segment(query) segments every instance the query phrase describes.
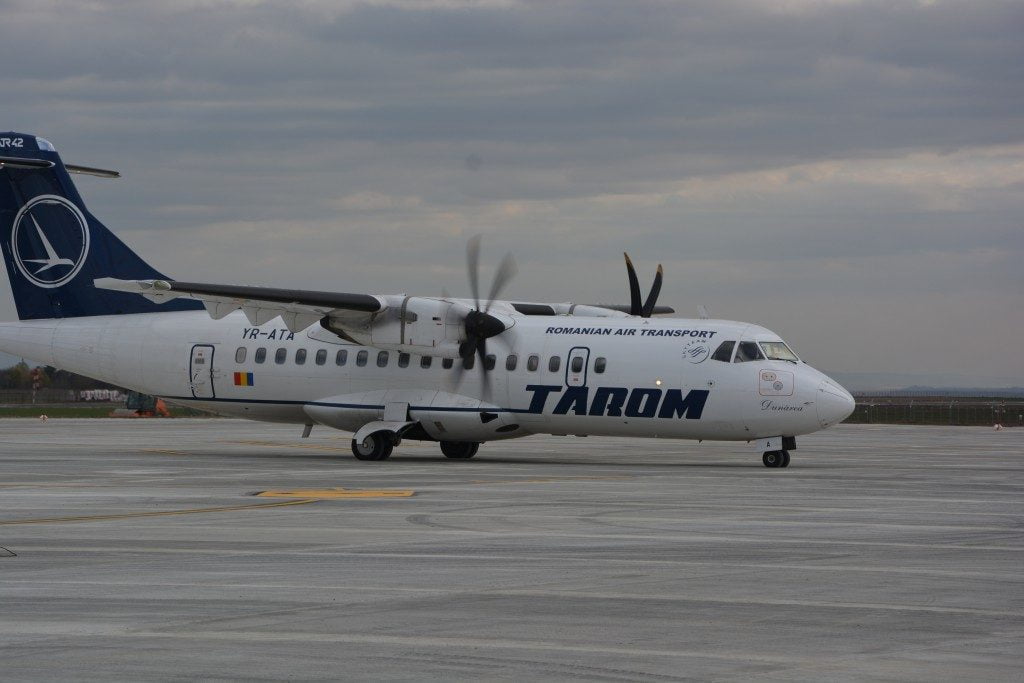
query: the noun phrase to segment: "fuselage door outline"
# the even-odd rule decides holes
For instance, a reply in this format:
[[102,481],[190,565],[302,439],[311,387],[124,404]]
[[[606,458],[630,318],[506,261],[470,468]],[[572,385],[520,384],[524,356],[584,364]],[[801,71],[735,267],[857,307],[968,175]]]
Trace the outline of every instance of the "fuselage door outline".
[[189,386],[194,398],[215,398],[214,375],[214,356],[215,346],[208,344],[195,344],[191,347],[189,370]]
[[[590,348],[581,346],[570,349],[565,366],[565,383],[567,387],[582,387],[587,385]],[[582,359],[582,368],[579,370],[574,370],[574,361],[578,367],[580,363],[575,359]]]

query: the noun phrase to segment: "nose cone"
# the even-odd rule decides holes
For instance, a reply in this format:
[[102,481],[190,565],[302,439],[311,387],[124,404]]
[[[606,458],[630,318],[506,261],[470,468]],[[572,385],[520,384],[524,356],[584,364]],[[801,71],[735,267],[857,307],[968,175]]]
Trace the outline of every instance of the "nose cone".
[[824,428],[840,422],[847,418],[855,410],[855,402],[851,394],[834,381],[830,379],[825,379],[819,385],[816,402],[817,410],[820,423]]

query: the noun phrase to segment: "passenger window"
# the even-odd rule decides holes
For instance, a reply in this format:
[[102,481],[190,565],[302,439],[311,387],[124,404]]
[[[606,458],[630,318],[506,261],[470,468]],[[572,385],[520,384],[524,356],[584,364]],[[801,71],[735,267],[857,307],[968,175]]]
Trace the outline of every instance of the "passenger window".
[[496,362],[496,356],[492,354],[487,354],[484,359],[484,368],[489,371],[494,369]]
[[368,351],[364,349],[358,352],[356,358],[356,365],[360,367],[366,366],[368,359]]
[[506,371],[514,371],[517,366],[517,356],[511,353],[506,359]]
[[432,357],[428,356],[421,356],[420,367],[426,369],[430,368],[432,363]]
[[557,372],[560,368],[560,356],[552,356],[549,360],[549,372]]
[[584,360],[582,356],[575,356],[572,361],[571,368],[572,372],[577,373],[582,372],[584,365]]
[[377,358],[377,367],[383,368],[387,366],[389,358],[389,351],[379,351]]
[[528,357],[527,366],[527,370],[532,372],[537,370],[539,366],[539,355],[532,355]]
[[725,362],[730,362],[735,344],[735,341],[723,341],[716,350],[712,356],[713,360]]
[[756,343],[752,342],[740,342],[736,354],[734,362],[737,363],[759,360],[763,360],[763,356],[760,351]]
[[239,364],[244,363],[246,359],[246,347],[238,347],[236,351],[235,358],[235,362]]
[[335,364],[338,366],[342,366],[346,365],[348,353],[346,349],[342,349],[337,351],[335,358]]
[[398,357],[398,367],[403,368],[408,367],[410,360],[410,354],[406,353],[400,353]]
[[287,358],[287,349],[282,347],[276,350],[275,355],[275,363],[280,365],[285,363]]
[[595,359],[594,368],[594,372],[598,374],[604,373],[606,368],[606,357],[599,357]]
[[261,347],[257,348],[254,359],[257,364],[261,364],[265,362],[267,353],[267,348]]
[[327,357],[327,352],[325,349],[321,349],[316,352],[315,361],[316,365],[325,365]]
[[295,364],[299,365],[303,365],[306,361],[307,355],[307,349],[297,349],[294,360]]
[[475,354],[471,354],[463,359],[463,368],[466,370],[472,370],[475,365]]
[[442,362],[442,369],[450,369],[453,367],[454,363],[453,359],[449,358],[444,358]]

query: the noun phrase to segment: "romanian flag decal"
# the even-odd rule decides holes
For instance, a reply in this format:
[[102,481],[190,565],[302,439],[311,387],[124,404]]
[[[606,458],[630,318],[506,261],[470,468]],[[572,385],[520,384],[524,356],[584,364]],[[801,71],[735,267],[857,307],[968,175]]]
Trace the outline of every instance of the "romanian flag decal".
[[250,372],[234,372],[234,386],[254,386],[254,373]]

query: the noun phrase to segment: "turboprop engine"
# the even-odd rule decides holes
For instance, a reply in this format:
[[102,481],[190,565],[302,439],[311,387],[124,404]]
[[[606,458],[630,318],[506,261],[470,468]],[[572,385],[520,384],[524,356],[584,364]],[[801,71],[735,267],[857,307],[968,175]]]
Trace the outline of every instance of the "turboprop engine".
[[386,308],[368,319],[362,315],[339,311],[321,321],[323,327],[353,342],[378,348],[455,359],[467,356],[467,344],[473,344],[472,353],[478,340],[498,335],[514,324],[510,317],[481,311],[461,302],[435,298],[394,296],[386,298]]

